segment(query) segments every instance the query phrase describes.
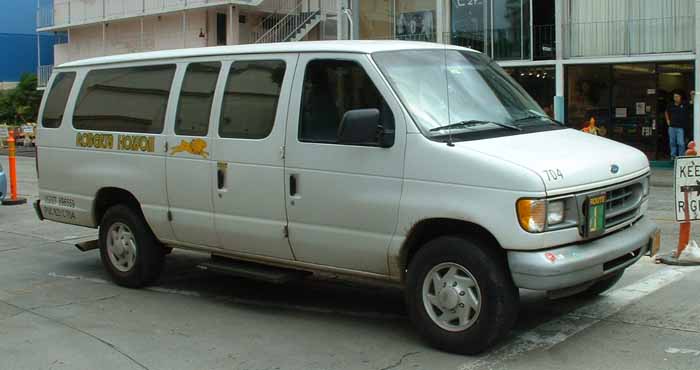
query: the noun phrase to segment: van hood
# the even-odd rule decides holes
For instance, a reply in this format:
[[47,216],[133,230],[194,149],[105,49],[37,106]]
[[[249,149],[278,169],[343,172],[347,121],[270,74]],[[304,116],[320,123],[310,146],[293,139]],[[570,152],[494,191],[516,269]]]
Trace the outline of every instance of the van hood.
[[548,193],[566,190],[577,190],[581,187],[590,188],[629,179],[643,174],[649,167],[648,158],[640,151],[627,145],[604,138],[571,129],[549,131],[501,137],[492,139],[468,141],[455,143],[457,146],[471,149],[524,167],[536,173],[542,180]]

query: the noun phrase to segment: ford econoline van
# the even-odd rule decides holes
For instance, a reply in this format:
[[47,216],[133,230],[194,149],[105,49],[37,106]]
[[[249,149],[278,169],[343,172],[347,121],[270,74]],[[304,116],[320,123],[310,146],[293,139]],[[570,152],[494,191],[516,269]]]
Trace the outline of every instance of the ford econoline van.
[[117,284],[138,288],[156,281],[171,248],[183,248],[213,255],[201,268],[278,282],[318,271],[383,280],[404,286],[410,319],[430,344],[442,350],[470,354],[485,350],[510,330],[518,313],[519,288],[545,291],[555,296],[600,293],[615,284],[630,265],[659,248],[659,230],[645,214],[648,206],[650,169],[642,152],[614,141],[569,129],[549,118],[525,91],[485,55],[469,49],[426,43],[383,41],[351,41],[266,44],[152,52],[71,62],[55,68],[42,104],[38,134],[38,167],[40,198],[34,206],[42,219],[99,229],[99,241],[78,245],[83,250],[98,249],[105,268]]

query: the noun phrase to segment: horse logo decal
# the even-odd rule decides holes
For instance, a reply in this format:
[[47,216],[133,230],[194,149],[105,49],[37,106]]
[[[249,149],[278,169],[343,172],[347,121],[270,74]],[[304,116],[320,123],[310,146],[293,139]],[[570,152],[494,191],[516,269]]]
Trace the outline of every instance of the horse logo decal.
[[186,152],[194,155],[198,155],[203,158],[208,159],[209,153],[205,150],[208,145],[206,141],[202,139],[197,138],[193,139],[189,142],[183,139],[180,144],[172,148],[170,154],[174,155],[181,152]]

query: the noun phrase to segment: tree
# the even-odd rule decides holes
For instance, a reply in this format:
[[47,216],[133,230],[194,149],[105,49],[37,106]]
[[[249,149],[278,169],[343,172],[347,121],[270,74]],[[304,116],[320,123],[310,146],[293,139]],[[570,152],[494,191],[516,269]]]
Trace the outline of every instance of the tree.
[[37,90],[37,78],[35,74],[24,73],[21,77],[17,86],[13,89],[0,94],[0,121],[12,124],[31,122],[36,122],[38,111],[42,96],[41,92]]

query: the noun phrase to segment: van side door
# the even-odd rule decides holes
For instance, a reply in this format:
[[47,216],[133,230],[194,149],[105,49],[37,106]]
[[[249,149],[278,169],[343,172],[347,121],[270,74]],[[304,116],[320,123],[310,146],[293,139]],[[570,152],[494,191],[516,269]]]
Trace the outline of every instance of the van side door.
[[[400,105],[368,56],[363,54],[311,53],[300,56],[290,107],[286,145],[285,173],[287,208],[290,241],[295,256],[299,261],[380,274],[388,274],[387,259],[388,247],[395,232],[403,178],[405,141],[406,137],[405,123]],[[376,109],[380,113],[379,122],[387,132],[394,131],[394,143],[384,147],[377,141],[359,145],[340,144],[338,136],[340,123],[346,112],[359,109]]]
[[284,191],[284,168],[283,149],[290,92],[298,54],[263,54],[259,55],[238,55],[224,65],[226,75],[222,97],[218,104],[218,124],[212,158],[216,166],[214,206],[216,228],[221,248],[229,252],[258,255],[283,259],[294,259],[285,233],[287,224]]
[[176,81],[177,101],[174,117],[174,124],[168,124],[168,143],[166,157],[166,177],[169,208],[169,218],[173,233],[178,242],[207,246],[219,246],[214,224],[213,190],[215,185],[210,154],[214,143],[212,139],[213,134],[210,123],[215,120],[212,110],[217,83],[222,75],[222,63],[218,61],[194,61],[187,63],[180,63]]

